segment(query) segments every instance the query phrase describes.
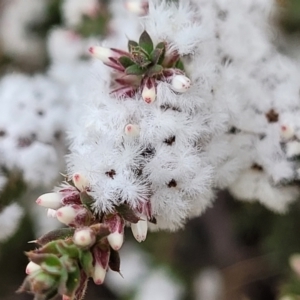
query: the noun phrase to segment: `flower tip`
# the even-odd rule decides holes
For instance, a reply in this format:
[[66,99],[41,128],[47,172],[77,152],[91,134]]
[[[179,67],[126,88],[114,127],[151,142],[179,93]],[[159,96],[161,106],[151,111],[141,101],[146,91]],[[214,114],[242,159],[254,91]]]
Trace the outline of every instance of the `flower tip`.
[[73,182],[77,189],[78,189],[81,191],[87,190],[86,189],[89,185],[89,183],[87,179],[80,173],[74,173],[72,178]]
[[174,91],[179,93],[183,93],[187,91],[190,88],[191,84],[191,80],[187,77],[184,75],[175,75],[172,80],[171,82],[171,86]]
[[138,136],[140,132],[140,129],[138,125],[134,124],[127,124],[125,127],[124,131],[127,136],[132,136],[130,137]]
[[90,47],[89,50],[90,53],[93,54],[94,54],[94,47]]
[[61,198],[62,198],[60,194],[58,193],[47,193],[42,195],[36,200],[36,202],[37,204],[43,207],[54,209],[57,209],[61,207],[62,205]]
[[123,233],[114,232],[114,233],[109,234],[107,238],[109,243],[113,250],[117,251],[122,247],[123,243],[124,237]]
[[40,269],[41,267],[37,264],[31,261],[27,264],[26,269],[25,271],[27,275],[28,275],[34,272],[35,271]]

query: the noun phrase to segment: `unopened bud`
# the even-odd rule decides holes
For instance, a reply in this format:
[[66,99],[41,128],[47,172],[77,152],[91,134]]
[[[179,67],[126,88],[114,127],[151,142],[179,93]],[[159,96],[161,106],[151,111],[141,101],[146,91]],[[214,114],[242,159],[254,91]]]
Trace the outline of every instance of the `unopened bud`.
[[125,0],[125,6],[128,11],[139,16],[143,16],[147,14],[148,10],[148,1],[138,0]]
[[86,227],[86,228],[79,229],[74,233],[73,240],[74,244],[80,247],[88,247],[92,246],[95,242],[96,238],[94,233],[90,228]]
[[187,91],[190,88],[191,84],[191,80],[187,77],[183,75],[176,75],[172,78],[171,82],[171,86],[174,91],[179,93],[183,93]]
[[74,222],[76,217],[76,216],[80,210],[80,207],[77,208],[77,206],[72,205],[68,205],[62,207],[56,211],[56,216],[59,221],[67,225],[68,225]]
[[111,247],[116,251],[120,249],[123,243],[124,237],[124,220],[118,214],[114,214],[116,215],[111,216],[105,220],[105,223],[108,227],[111,233],[107,237],[107,239]]
[[103,283],[106,275],[106,271],[108,267],[110,252],[108,245],[101,245],[93,248],[94,268],[93,276],[92,276],[95,283],[95,284],[99,285]]
[[36,200],[36,202],[37,204],[44,207],[52,209],[57,209],[61,207],[62,205],[62,201],[61,203],[62,196],[58,193],[47,193],[42,195]]
[[280,130],[280,134],[281,138],[285,139],[283,140],[288,140],[292,138],[294,135],[294,128],[292,126],[285,124],[287,125],[281,125]]
[[88,186],[89,188],[89,183],[87,179],[80,173],[76,173],[74,174],[73,175],[73,179],[72,177],[73,182],[76,187],[77,188],[81,191],[87,190],[86,189]]
[[122,247],[124,239],[124,233],[114,232],[107,236],[108,241],[110,245],[113,249],[117,251]]
[[142,97],[145,102],[149,104],[153,103],[156,99],[156,90],[155,81],[152,79],[148,79],[145,84],[142,91]]
[[127,136],[129,136],[134,137],[139,135],[140,131],[140,129],[138,125],[134,124],[127,124],[125,127],[124,131]]
[[136,240],[139,242],[145,241],[147,234],[148,227],[147,218],[146,216],[142,216],[141,218],[144,219],[139,221],[135,224],[136,223],[131,223],[131,226],[132,232]]
[[106,274],[106,269],[102,267],[102,265],[100,263],[96,262],[94,267],[93,278],[94,283],[98,285],[101,285],[104,281]]
[[89,52],[96,58],[100,60],[104,63],[110,63],[110,57],[114,57],[115,55],[113,51],[109,48],[107,48],[99,46],[89,47]]
[[41,269],[41,267],[37,264],[31,261],[27,264],[26,269],[26,271],[25,271],[28,276],[30,274],[37,270]]

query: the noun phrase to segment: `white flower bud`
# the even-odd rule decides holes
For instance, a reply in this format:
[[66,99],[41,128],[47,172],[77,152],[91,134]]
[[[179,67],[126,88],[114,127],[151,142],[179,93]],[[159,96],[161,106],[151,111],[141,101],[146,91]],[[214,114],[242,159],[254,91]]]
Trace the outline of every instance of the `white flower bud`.
[[40,269],[41,267],[37,264],[31,261],[27,264],[26,269],[25,271],[26,273],[28,275]]
[[142,219],[145,219],[139,221],[135,224],[136,223],[131,223],[131,229],[134,236],[137,241],[140,242],[145,241],[147,235],[148,225],[146,216]]
[[59,221],[67,225],[72,224],[70,223],[74,222],[76,216],[78,212],[78,210],[74,208],[73,207],[68,205],[69,206],[64,206],[57,210],[56,212],[56,216]]
[[115,56],[113,51],[109,48],[107,48],[99,46],[89,47],[89,52],[96,58],[100,60],[104,63],[110,63],[110,57],[114,57]]
[[57,209],[61,207],[62,205],[62,201],[61,203],[62,196],[58,193],[47,193],[42,195],[36,200],[36,202],[37,204],[44,207],[52,209]]
[[91,229],[87,227],[87,228],[80,229],[75,232],[73,236],[73,240],[74,244],[80,247],[85,247],[92,246],[95,242],[95,235]]
[[286,139],[284,140],[288,140],[291,139],[294,135],[294,128],[292,126],[288,125],[281,125],[280,130],[280,134],[281,138]]
[[135,137],[139,135],[140,131],[140,129],[138,125],[134,124],[127,124],[125,127],[124,131],[127,136]]
[[95,284],[100,285],[103,283],[106,275],[106,270],[101,264],[96,261],[94,268],[93,276],[93,280]]
[[296,141],[291,141],[286,144],[286,154],[288,158],[290,158],[296,156],[300,154],[300,142]]
[[48,209],[47,212],[47,217],[56,218],[56,210],[52,209]]
[[73,182],[76,187],[77,188],[81,191],[87,190],[86,189],[89,185],[89,183],[87,179],[80,173],[76,173],[74,174],[73,175],[73,179],[72,177]]
[[171,82],[171,86],[174,91],[179,93],[183,93],[187,91],[190,88],[191,84],[191,80],[187,77],[183,75],[176,75],[172,78]]
[[142,92],[142,97],[145,102],[149,104],[153,103],[156,99],[156,89],[154,85],[150,86],[146,85],[144,85]]
[[110,245],[113,249],[117,251],[122,247],[124,239],[124,235],[123,231],[122,233],[117,232],[113,232],[107,236],[107,239]]

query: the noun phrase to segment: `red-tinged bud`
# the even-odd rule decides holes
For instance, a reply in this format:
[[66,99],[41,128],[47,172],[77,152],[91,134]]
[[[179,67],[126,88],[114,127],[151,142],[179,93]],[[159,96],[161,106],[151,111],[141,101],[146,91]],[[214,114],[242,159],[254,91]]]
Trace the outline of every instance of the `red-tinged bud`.
[[56,218],[56,210],[52,209],[48,209],[47,212],[47,217]]
[[75,231],[73,238],[73,240],[74,244],[78,246],[83,248],[90,247],[95,243],[96,238],[94,232],[88,227],[84,227],[86,228],[81,228]]
[[107,225],[111,233],[107,237],[107,239],[111,247],[116,251],[120,249],[123,243],[124,237],[124,229],[125,223],[123,219],[117,214],[105,219],[104,223]]
[[28,275],[42,268],[37,264],[31,261],[27,264],[26,269],[26,271],[25,271],[27,275]]
[[131,226],[132,232],[135,238],[138,242],[141,242],[145,240],[147,235],[148,226],[147,217],[146,215],[141,215],[141,220],[136,223],[137,224],[131,223]]
[[167,50],[166,55],[165,53],[165,57],[162,64],[165,67],[169,67],[169,68],[174,66],[175,63],[179,60],[180,56],[178,52],[176,50],[172,51],[173,52]]
[[86,209],[83,207],[79,205],[68,205],[62,207],[56,211],[56,216],[59,221],[67,225],[73,224],[78,216],[78,215],[85,214],[87,213]]
[[137,15],[138,16],[144,16],[148,13],[149,7],[148,1],[138,0],[125,0],[125,8],[130,12]]
[[138,136],[140,132],[140,129],[138,125],[134,124],[127,124],[125,127],[124,132],[127,136],[134,137]]
[[125,86],[123,87],[122,87],[112,91],[113,92],[109,93],[116,97],[120,98],[125,97],[129,97],[129,98],[133,97],[136,93],[136,88],[135,88],[131,86]]
[[176,75],[172,78],[171,82],[171,86],[174,91],[179,93],[183,93],[187,91],[190,88],[191,84],[191,80],[187,77],[183,75]]
[[61,207],[62,205],[61,199],[62,199],[61,195],[58,193],[48,193],[40,196],[36,201],[37,204],[44,207],[53,209],[57,209]]
[[87,179],[80,173],[75,173],[72,178],[73,182],[76,187],[77,188],[81,191],[82,191],[86,190],[89,186],[89,183]]
[[112,48],[108,48],[99,46],[89,47],[89,52],[96,58],[100,60],[106,65],[120,71],[124,71],[126,69],[118,62],[118,58],[122,56],[126,56],[130,57],[129,53],[118,49]]
[[148,78],[145,82],[144,86],[143,87],[142,93],[142,97],[145,102],[149,104],[154,102],[156,99],[156,89],[155,80],[152,78]]
[[109,247],[104,245],[100,245],[93,248],[94,267],[93,278],[95,284],[99,285],[103,283],[105,278],[107,269],[108,267],[110,252]]

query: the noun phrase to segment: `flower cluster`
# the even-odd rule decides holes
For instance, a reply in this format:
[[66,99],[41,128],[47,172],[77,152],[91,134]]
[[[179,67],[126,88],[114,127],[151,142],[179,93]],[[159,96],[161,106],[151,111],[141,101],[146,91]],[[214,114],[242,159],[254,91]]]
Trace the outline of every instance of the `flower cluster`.
[[120,261],[118,251],[123,244],[125,223],[131,224],[133,233],[138,241],[145,240],[147,232],[147,222],[149,210],[145,207],[141,207],[140,211],[134,211],[126,204],[116,206],[110,213],[95,214],[92,207],[94,201],[89,194],[89,183],[81,174],[77,173],[73,175],[72,181],[67,180],[56,192],[42,195],[35,201],[38,205],[48,208],[48,216],[53,217],[69,227],[52,231],[34,241],[42,247],[26,254],[30,261],[26,269],[28,275],[19,291],[22,292],[26,291],[49,298],[59,294],[72,298],[76,295],[76,299],[82,299],[88,278],[92,277],[96,284],[102,284],[109,268],[114,271],[119,272]]

